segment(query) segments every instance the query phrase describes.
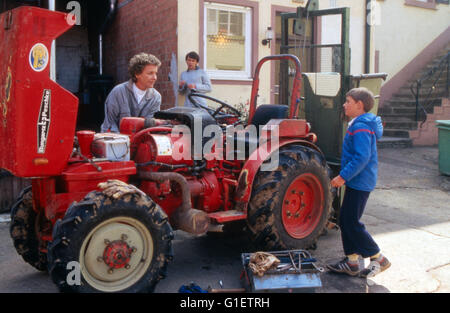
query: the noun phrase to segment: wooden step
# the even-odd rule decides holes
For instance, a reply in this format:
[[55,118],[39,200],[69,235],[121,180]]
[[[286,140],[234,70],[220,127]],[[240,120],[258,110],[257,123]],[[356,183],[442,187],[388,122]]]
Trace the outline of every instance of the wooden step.
[[[415,98],[405,98],[403,99],[391,99],[387,101],[386,101],[385,105],[390,106],[415,106],[416,102]],[[426,100],[426,103],[433,103],[437,105],[439,105],[442,101],[442,97],[438,96],[440,97],[431,97]],[[423,105],[425,101],[419,101],[419,103]]]
[[417,129],[417,122],[413,121],[406,121],[384,120],[385,128],[391,129],[389,128],[402,129],[412,130]]
[[381,138],[385,137],[404,138],[409,138],[409,130],[403,129],[395,129],[385,128],[383,131],[383,137]]
[[379,114],[382,118],[383,122],[390,120],[391,121],[399,120],[408,121],[415,121],[416,117],[415,112],[406,114],[392,113],[385,113]]
[[408,138],[391,137],[387,137],[383,136],[377,143],[377,147],[380,149],[387,148],[407,148],[412,147],[412,140]]

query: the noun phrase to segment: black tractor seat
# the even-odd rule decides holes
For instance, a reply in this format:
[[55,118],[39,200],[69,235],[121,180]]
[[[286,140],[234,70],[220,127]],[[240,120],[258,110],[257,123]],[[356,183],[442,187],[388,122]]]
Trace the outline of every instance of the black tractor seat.
[[253,117],[249,124],[247,125],[246,130],[248,127],[248,125],[254,125],[256,129],[256,137],[250,132],[243,132],[243,134],[234,133],[234,151],[235,149],[234,157],[241,156],[245,155],[245,159],[247,159],[255,149],[259,146],[260,128],[268,123],[272,119],[286,119],[288,116],[288,111],[289,107],[287,105],[267,104],[262,104],[257,107]]
[[255,111],[254,115],[251,121],[249,121],[249,124],[256,126],[259,134],[259,127],[265,125],[272,119],[286,119],[288,116],[288,111],[289,107],[287,105],[273,104],[262,104],[257,107]]

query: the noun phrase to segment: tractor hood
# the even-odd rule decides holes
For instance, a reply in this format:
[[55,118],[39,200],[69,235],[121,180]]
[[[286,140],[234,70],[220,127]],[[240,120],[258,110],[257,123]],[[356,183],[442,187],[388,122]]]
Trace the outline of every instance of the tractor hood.
[[52,41],[70,28],[73,24],[67,14],[34,7],[23,6],[0,15],[0,44],[2,53],[0,55],[0,138],[0,167],[6,169],[16,176],[25,177],[37,177],[58,175],[63,171],[72,152],[78,105],[78,99],[72,94],[53,81],[49,78],[51,45]]

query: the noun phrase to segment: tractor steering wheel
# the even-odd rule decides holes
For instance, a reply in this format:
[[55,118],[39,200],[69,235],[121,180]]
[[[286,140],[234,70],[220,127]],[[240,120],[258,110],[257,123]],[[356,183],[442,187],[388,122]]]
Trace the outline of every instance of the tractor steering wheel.
[[[193,92],[187,95],[189,99],[194,106],[205,110],[216,120],[226,117],[236,117],[240,120],[241,114],[237,109],[230,105],[222,101],[209,96],[204,95],[204,94]],[[201,105],[192,98],[193,96],[208,99],[212,101],[216,102],[220,104],[219,108],[215,110],[206,106]],[[225,108],[228,109],[233,112],[231,114],[223,112],[222,112]]]

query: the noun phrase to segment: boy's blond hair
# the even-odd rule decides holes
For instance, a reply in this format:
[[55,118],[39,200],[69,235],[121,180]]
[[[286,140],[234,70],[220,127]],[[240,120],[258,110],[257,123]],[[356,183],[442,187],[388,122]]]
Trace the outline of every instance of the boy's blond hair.
[[375,99],[373,94],[371,91],[364,87],[357,87],[359,88],[354,88],[347,92],[346,96],[349,96],[355,100],[356,102],[361,101],[363,104],[365,113],[366,112],[368,112],[373,108]]
[[139,53],[131,58],[129,62],[129,66],[128,67],[129,73],[133,82],[137,82],[136,75],[141,73],[147,65],[156,65],[157,67],[161,66],[161,63],[159,59],[155,56],[151,54],[143,53]]

